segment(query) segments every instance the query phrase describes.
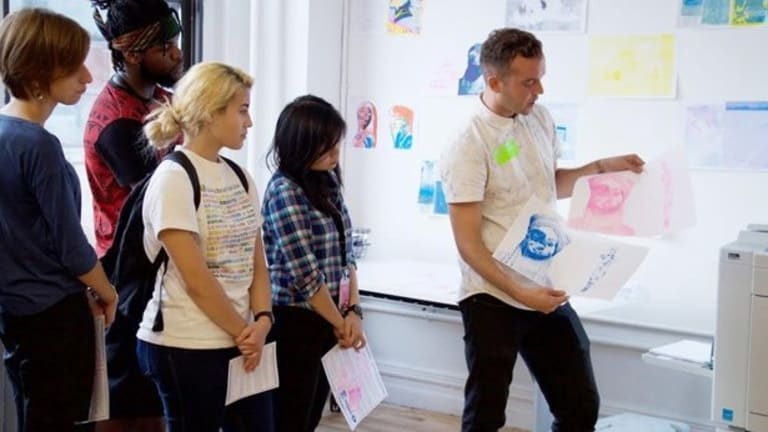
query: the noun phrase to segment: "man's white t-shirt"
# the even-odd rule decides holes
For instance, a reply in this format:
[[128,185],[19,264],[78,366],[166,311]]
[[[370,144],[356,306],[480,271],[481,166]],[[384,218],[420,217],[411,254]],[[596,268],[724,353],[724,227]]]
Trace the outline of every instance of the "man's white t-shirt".
[[[468,124],[460,133],[456,141],[442,156],[440,165],[444,191],[448,203],[482,202],[481,234],[485,246],[493,253],[527,201],[532,195],[544,202],[554,204],[556,199],[554,166],[560,152],[560,145],[551,116],[544,107],[536,104],[529,115],[517,115],[513,118],[503,117],[493,112],[477,97],[477,107]],[[460,258],[462,280],[459,301],[479,293],[487,293],[510,305],[524,309],[529,309],[498,288],[488,282]],[[518,144],[519,152],[514,158],[500,157],[499,152],[511,139]]]
[[[194,232],[209,269],[221,285],[237,311],[246,321],[249,316],[249,290],[254,274],[253,258],[255,243],[262,221],[257,193],[252,178],[245,172],[249,184],[248,193],[231,167],[225,161],[212,162],[190,151],[182,149],[196,169],[200,184],[201,199],[199,208],[195,211],[191,181],[182,166],[172,161],[164,161],[158,166],[149,183],[144,200],[143,217],[145,227],[144,247],[148,257],[156,257],[162,247],[157,234],[166,228]],[[164,277],[158,277],[152,297],[145,310],[137,335],[138,339],[158,345],[192,349],[214,349],[232,347],[236,345],[232,337],[212,321],[189,297],[181,276],[173,261],[169,259],[169,267]],[[162,278],[162,311],[165,328],[160,332],[152,332],[152,327],[159,303]]]

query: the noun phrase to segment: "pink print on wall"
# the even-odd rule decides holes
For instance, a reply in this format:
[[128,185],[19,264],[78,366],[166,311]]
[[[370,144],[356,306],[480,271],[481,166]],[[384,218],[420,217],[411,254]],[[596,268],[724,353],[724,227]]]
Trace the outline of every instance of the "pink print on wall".
[[372,101],[364,101],[359,104],[356,111],[357,129],[353,141],[353,146],[359,148],[366,148],[370,149],[376,147],[377,137],[377,123],[378,121],[376,108]]

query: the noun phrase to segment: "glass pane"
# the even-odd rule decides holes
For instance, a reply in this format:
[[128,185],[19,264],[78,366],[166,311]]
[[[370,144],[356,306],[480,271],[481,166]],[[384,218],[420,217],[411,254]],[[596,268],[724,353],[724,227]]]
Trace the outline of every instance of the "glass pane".
[[[110,53],[105,40],[96,26],[93,17],[94,10],[89,1],[84,0],[72,1],[50,0],[10,0],[9,4],[11,11],[27,7],[38,7],[50,9],[70,17],[75,20],[87,30],[91,37],[91,47],[85,62],[93,77],[93,81],[78,103],[73,106],[58,105],[46,123],[46,128],[60,139],[68,159],[79,161],[83,159],[83,132],[93,102],[113,72]],[[181,3],[177,1],[167,1],[172,6],[181,15]]]

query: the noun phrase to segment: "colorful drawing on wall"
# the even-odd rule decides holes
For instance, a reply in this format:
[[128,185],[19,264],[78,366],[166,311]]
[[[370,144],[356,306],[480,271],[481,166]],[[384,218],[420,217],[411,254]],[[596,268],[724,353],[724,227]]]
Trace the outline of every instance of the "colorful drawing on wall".
[[480,94],[485,88],[485,83],[480,64],[481,43],[475,43],[470,46],[467,52],[467,64],[463,74],[459,79],[458,84],[458,95],[469,95]]
[[438,179],[437,170],[437,162],[433,160],[422,161],[420,176],[417,202],[421,213],[435,215],[448,215],[448,207],[442,185],[442,182]]
[[766,16],[768,13],[768,3],[764,0],[733,0],[730,5],[730,19],[729,23],[734,26],[745,26],[764,25],[766,22]]
[[400,105],[394,105],[391,110],[390,130],[393,144],[395,149],[409,150],[413,144],[413,137],[414,113],[412,109],[406,106]]
[[507,7],[506,24],[510,27],[515,27],[531,31],[581,32],[585,31],[586,25],[586,12],[587,0],[506,0]]
[[674,36],[670,34],[643,36],[600,36],[592,37],[590,43],[590,65],[589,94],[593,96],[638,98],[670,98],[675,96],[676,92],[675,53]]
[[420,180],[417,201],[422,212],[431,212],[435,202],[436,165],[435,161],[423,161],[422,164],[420,174]]
[[387,24],[387,32],[391,34],[419,34],[421,31],[422,9],[422,4],[423,0],[389,0]]
[[768,148],[765,144],[765,138],[768,134],[768,101],[727,102],[723,105],[692,105],[687,108],[686,116],[686,146],[691,156],[690,167],[732,170],[768,170]]
[[527,278],[539,284],[564,290],[570,294],[608,300],[613,299],[643,261],[648,251],[646,247],[630,245],[593,234],[568,229],[555,209],[534,197],[528,200],[494,252],[493,257]]
[[686,109],[685,143],[691,167],[702,168],[721,168],[724,149],[722,145],[723,140],[725,104],[716,105],[712,104],[689,105]]
[[736,26],[765,25],[768,5],[764,0],[680,0],[679,18],[678,22],[681,27],[714,26],[725,26],[729,25]]
[[572,195],[568,220],[568,226],[577,229],[611,235],[633,236],[650,236],[670,234],[695,225],[695,211],[691,181],[685,156],[682,149],[674,149],[645,164],[643,174],[636,174],[628,171],[614,172],[583,177],[576,181]]
[[568,221],[569,227],[608,234],[630,236],[635,234],[634,229],[626,224],[624,218],[625,204],[635,184],[636,178],[615,172],[590,177],[587,179],[589,194],[584,212],[580,217],[573,218]]
[[766,145],[766,137],[768,137],[768,101],[756,101],[754,102],[727,102],[725,106],[723,141],[722,146],[725,151],[723,155],[723,166],[730,168],[749,170],[768,170],[768,145]]
[[547,103],[545,107],[549,110],[555,124],[555,131],[560,143],[560,160],[575,160],[576,156],[578,129],[578,105],[570,103]]
[[372,101],[364,101],[359,104],[356,111],[357,126],[357,130],[354,136],[353,142],[353,146],[359,148],[365,148],[370,149],[375,148],[377,141],[377,123],[378,121],[376,108]]
[[433,213],[437,215],[448,215],[448,207],[445,196],[441,181],[435,181],[435,198],[433,210]]

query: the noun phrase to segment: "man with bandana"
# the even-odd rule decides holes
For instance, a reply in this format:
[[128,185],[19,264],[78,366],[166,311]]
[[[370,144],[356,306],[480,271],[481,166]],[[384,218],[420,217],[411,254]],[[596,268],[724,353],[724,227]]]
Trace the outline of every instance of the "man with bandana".
[[[94,102],[85,130],[84,139],[86,170],[92,194],[97,253],[101,257],[111,245],[119,214],[124,202],[134,185],[154,170],[162,156],[148,146],[142,131],[144,117],[154,108],[168,99],[171,94],[164,88],[173,86],[183,73],[183,57],[179,45],[181,26],[176,12],[163,0],[92,0],[96,24],[109,45],[114,73]],[[124,320],[118,319],[109,330],[106,337],[110,391],[110,420],[97,424],[96,430],[100,432],[163,431],[162,406],[154,384],[139,371],[135,353],[136,329]]]

